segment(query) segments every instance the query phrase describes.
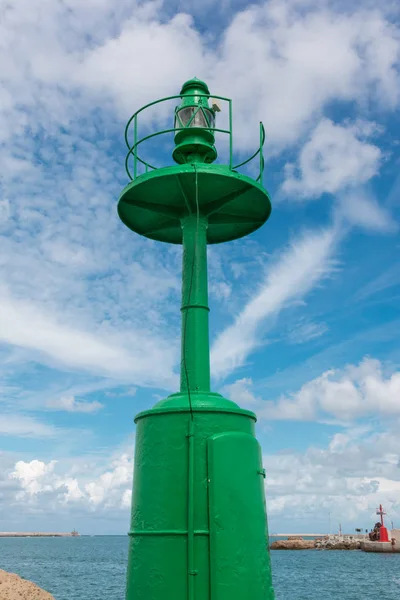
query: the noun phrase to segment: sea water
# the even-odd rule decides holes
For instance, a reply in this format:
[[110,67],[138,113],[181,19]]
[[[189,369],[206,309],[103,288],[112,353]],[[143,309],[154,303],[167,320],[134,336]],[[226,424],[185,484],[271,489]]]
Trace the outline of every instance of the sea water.
[[[16,573],[26,579],[33,581],[53,594],[56,600],[124,600],[128,544],[127,536],[101,536],[89,537],[83,536],[76,538],[0,538],[0,569]],[[277,600],[400,600],[400,554],[374,554],[357,551],[320,551],[316,550],[286,551],[271,551],[274,585]]]

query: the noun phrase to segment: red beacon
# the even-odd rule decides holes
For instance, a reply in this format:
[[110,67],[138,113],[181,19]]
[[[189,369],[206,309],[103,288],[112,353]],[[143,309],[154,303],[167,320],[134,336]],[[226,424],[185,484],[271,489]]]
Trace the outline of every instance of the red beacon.
[[390,542],[389,538],[388,531],[385,525],[384,526],[384,521],[383,517],[387,514],[385,513],[382,506],[381,503],[378,509],[376,509],[376,514],[381,516],[381,526],[379,530],[379,541],[382,542]]

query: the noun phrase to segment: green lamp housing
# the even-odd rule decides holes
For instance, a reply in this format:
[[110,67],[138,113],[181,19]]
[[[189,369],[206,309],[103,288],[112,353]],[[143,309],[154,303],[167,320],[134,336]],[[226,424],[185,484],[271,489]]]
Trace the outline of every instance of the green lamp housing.
[[186,82],[180,91],[182,103],[175,110],[175,121],[174,126],[177,131],[174,138],[175,146],[173,153],[173,158],[177,164],[184,164],[194,162],[212,163],[217,157],[217,151],[214,145],[215,141],[215,112],[209,105],[209,99],[210,93],[207,85],[199,79],[195,78]]

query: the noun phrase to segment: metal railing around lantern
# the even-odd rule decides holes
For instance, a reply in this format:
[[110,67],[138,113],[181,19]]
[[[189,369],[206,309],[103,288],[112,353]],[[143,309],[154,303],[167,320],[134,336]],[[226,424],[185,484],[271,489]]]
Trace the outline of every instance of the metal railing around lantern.
[[[156,170],[160,168],[153,165],[139,156],[138,151],[138,146],[144,142],[156,137],[160,135],[174,133],[182,131],[182,127],[175,127],[155,132],[138,139],[138,115],[147,109],[158,104],[176,99],[181,99],[182,95],[174,95],[157,100],[147,104],[134,113],[127,123],[125,130],[125,141],[128,148],[128,152],[125,161],[125,167],[128,177],[133,181],[142,174],[138,172],[138,163],[143,165],[146,173],[150,170]],[[216,127],[202,128],[190,128],[195,132],[196,129],[209,129],[216,133],[221,133],[229,136],[229,169],[236,170],[250,163],[259,155],[259,173],[256,181],[263,185],[263,175],[265,163],[264,159],[263,148],[265,141],[265,128],[261,121],[259,125],[259,147],[251,156],[237,165],[233,165],[233,145],[232,122],[232,100],[225,97],[195,93],[197,94],[186,94],[186,97],[205,97],[223,101],[228,103],[228,111],[229,129],[221,129]],[[130,144],[128,136],[133,123],[133,145]],[[133,176],[129,168],[129,162],[132,156],[133,162]]]

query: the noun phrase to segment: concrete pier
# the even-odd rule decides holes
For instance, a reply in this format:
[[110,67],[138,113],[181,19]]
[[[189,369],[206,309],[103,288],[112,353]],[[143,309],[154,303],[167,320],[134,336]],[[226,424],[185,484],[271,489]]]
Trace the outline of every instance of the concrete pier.
[[390,542],[366,541],[361,544],[361,548],[364,552],[385,553],[400,553],[400,548],[398,545],[397,547]]
[[79,533],[75,531],[69,533],[49,532],[0,532],[0,538],[21,537],[79,537]]
[[383,553],[400,553],[400,529],[392,529],[389,533],[388,537],[390,541],[388,542],[371,541],[367,540],[361,544],[361,549],[366,552]]

